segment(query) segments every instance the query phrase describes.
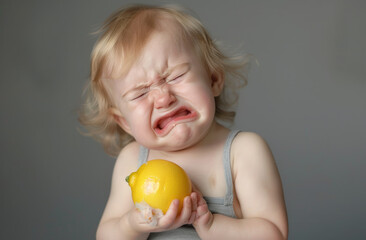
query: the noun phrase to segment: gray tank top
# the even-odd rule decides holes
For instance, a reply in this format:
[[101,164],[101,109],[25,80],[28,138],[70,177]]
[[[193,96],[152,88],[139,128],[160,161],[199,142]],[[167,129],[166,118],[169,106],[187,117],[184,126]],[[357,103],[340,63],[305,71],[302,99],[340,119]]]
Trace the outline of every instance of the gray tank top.
[[[234,218],[237,218],[234,211],[233,204],[233,188],[231,171],[230,158],[230,153],[232,141],[239,132],[239,130],[232,130],[229,134],[226,141],[224,148],[223,155],[223,162],[224,168],[227,187],[227,194],[223,197],[203,197],[206,201],[211,212],[214,213],[220,214]],[[164,232],[155,233],[151,233],[148,239],[196,239],[200,239],[198,235],[192,225],[185,225],[180,228]],[[150,150],[142,146],[141,145],[138,162],[139,166],[147,162],[149,151]]]

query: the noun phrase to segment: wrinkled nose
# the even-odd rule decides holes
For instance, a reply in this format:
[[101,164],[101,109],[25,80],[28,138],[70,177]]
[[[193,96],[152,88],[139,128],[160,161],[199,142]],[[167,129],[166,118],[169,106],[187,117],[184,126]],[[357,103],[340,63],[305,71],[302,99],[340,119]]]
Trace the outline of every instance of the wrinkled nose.
[[154,107],[157,109],[166,108],[170,107],[175,101],[176,103],[176,98],[172,92],[170,91],[168,87],[164,86],[163,87],[154,89],[153,92],[154,103]]

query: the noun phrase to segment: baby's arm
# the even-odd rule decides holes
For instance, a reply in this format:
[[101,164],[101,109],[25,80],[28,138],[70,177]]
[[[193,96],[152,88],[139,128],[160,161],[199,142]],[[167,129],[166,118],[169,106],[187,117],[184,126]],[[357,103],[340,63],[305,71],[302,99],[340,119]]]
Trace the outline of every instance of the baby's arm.
[[146,222],[141,213],[136,209],[132,200],[130,187],[128,185],[123,179],[138,168],[137,163],[139,145],[135,143],[131,143],[123,149],[116,162],[112,178],[111,192],[97,231],[97,239],[107,240],[112,239],[147,239],[150,232],[155,232],[168,230],[176,228],[188,223],[191,224],[195,218],[195,214],[197,206],[195,200],[192,204],[191,196],[185,197],[182,212],[178,216],[179,201],[177,200],[173,201],[165,215],[159,219],[157,226],[153,226]]
[[133,230],[129,223],[129,217],[135,216],[134,212],[135,210],[133,202],[131,198],[131,192],[129,186],[122,179],[138,168],[137,163],[138,146],[135,142],[126,146],[119,155],[116,161],[112,177],[111,190],[109,198],[102,217],[99,224],[97,232],[97,239],[145,239],[148,237],[148,233],[140,233]]
[[240,133],[233,142],[232,151],[232,167],[233,181],[243,216],[243,219],[234,219],[218,214],[211,215],[203,198],[198,199],[197,217],[194,225],[199,235],[203,239],[287,239],[287,217],[280,177],[271,152],[264,140],[256,134],[250,133]]

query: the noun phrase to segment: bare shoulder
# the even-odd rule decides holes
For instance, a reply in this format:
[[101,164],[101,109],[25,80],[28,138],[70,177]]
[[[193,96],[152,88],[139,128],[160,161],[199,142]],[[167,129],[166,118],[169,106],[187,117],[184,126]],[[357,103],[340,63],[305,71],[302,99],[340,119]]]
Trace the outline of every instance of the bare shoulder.
[[[238,144],[245,144],[252,147],[255,146],[260,147],[262,146],[263,148],[263,144],[266,144],[265,140],[259,134],[252,132],[239,132],[235,138],[233,144],[234,144],[233,146],[237,145]],[[243,147],[245,146],[240,146]]]
[[117,158],[114,168],[112,179],[112,193],[115,188],[116,185],[117,187],[120,183],[120,180],[125,178],[126,177],[132,172],[137,170],[138,166],[138,161],[139,149],[140,145],[139,144],[135,142],[131,142],[122,149]]
[[274,158],[270,149],[266,141],[259,135],[255,133],[251,132],[240,132],[236,137],[233,142],[231,152],[232,160],[232,167],[234,178],[240,178],[240,180],[244,180],[247,182],[257,181],[258,183],[270,181],[274,180],[279,182],[279,176],[276,164]]
[[136,142],[131,142],[122,149],[117,158],[115,166],[115,170],[117,170],[120,168],[127,169],[136,168],[137,166],[137,160],[138,158],[140,145]]
[[112,179],[112,185],[111,194],[113,194],[113,192],[121,189],[121,184],[126,185],[121,179],[123,179],[133,171],[136,171],[138,167],[138,161],[139,149],[140,145],[139,144],[135,142],[131,142],[122,149],[117,158],[115,164]]
[[270,164],[274,161],[272,153],[266,141],[259,135],[255,133],[251,132],[240,132],[235,138],[233,142],[231,151],[232,159],[232,163],[235,170],[235,165],[241,165],[241,166],[245,165],[249,166],[255,164]]

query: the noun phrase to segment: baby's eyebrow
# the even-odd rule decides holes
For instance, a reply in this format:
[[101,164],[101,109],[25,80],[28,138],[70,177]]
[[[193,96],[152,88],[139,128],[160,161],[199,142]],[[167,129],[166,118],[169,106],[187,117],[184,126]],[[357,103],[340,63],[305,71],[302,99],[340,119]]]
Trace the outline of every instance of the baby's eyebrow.
[[162,77],[166,77],[171,74],[174,70],[179,69],[181,69],[185,67],[188,69],[189,69],[189,65],[190,67],[189,63],[183,63],[179,64],[167,69],[162,75]]

